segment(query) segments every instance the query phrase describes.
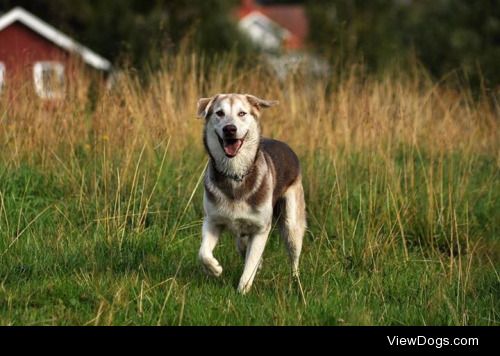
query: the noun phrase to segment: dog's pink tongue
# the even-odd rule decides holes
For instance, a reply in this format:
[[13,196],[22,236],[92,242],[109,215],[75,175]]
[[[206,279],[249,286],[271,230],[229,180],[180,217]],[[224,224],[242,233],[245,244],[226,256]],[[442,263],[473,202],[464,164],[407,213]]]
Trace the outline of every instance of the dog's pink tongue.
[[242,140],[238,140],[229,140],[224,142],[224,150],[226,154],[227,155],[231,157],[235,156],[237,153],[242,144]]

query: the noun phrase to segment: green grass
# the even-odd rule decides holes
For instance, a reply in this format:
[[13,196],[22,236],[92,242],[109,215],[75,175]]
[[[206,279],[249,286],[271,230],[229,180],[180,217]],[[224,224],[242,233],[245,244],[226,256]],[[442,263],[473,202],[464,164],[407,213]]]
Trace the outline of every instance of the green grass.
[[301,277],[304,299],[291,278],[288,259],[277,232],[273,231],[264,256],[264,264],[249,295],[237,295],[236,287],[243,265],[231,237],[225,234],[214,253],[225,269],[220,279],[205,276],[197,261],[202,217],[202,186],[198,183],[207,159],[198,146],[188,155],[164,154],[166,148],[162,146],[150,153],[134,157],[129,164],[75,147],[71,160],[53,159],[50,163],[22,162],[16,164],[6,161],[0,165],[0,324],[99,325],[289,325],[500,325],[499,255],[500,185],[498,163],[494,156],[468,152],[432,153],[404,145],[385,154],[372,150],[338,151],[332,156],[310,153],[302,157],[309,225],[301,261]]

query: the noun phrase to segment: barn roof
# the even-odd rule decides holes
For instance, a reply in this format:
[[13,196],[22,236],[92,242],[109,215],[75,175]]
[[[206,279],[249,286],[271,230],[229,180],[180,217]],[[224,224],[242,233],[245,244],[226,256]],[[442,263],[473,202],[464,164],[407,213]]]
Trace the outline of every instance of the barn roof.
[[37,17],[20,7],[16,7],[11,10],[0,17],[0,31],[9,26],[13,23],[18,21],[40,35],[52,42],[56,45],[68,51],[79,55],[85,63],[97,69],[104,70],[111,70],[111,63],[106,59],[84,46],[74,40]]

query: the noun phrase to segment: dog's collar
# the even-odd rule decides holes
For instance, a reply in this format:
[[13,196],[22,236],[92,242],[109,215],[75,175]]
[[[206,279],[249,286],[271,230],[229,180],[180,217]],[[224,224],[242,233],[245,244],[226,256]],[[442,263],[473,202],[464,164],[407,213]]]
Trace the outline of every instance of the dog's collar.
[[214,170],[217,174],[222,176],[236,181],[239,182],[243,181],[243,179],[251,173],[253,169],[253,164],[245,173],[241,175],[235,175],[224,173],[218,170],[215,164],[212,159],[212,166]]

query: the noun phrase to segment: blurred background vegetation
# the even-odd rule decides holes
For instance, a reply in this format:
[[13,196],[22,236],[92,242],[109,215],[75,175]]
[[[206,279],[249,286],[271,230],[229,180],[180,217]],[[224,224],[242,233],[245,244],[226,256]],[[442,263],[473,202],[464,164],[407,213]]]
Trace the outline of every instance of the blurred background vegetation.
[[[498,90],[500,83],[500,0],[328,0],[324,1],[260,0],[264,4],[302,4],[306,7],[310,23],[308,47],[311,51],[322,55],[332,63],[340,66],[357,61],[363,63],[370,72],[382,72],[389,67],[416,61],[420,63],[437,79],[456,72],[476,88]],[[176,53],[181,48],[195,49],[209,56],[232,52],[243,58],[256,58],[252,55],[256,49],[238,32],[233,10],[240,4],[240,0],[106,0],[72,0],[0,0],[0,11],[6,11],[15,6],[21,6],[37,15],[119,65],[125,63],[139,70],[157,66],[161,54]]]

